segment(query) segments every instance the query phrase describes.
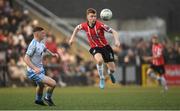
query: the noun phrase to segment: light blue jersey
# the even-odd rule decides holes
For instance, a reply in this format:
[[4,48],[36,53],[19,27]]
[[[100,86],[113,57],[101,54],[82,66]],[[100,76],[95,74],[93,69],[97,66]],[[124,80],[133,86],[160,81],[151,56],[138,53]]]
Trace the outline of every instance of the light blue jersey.
[[43,54],[46,50],[46,48],[43,42],[40,42],[34,39],[33,39],[29,45],[27,50],[26,52],[26,56],[27,54],[30,58],[30,62],[31,60],[32,64],[41,69],[41,70],[40,74],[35,74],[35,73],[32,68],[31,68],[27,66],[28,76],[27,74],[28,78],[29,78],[37,82],[40,82],[43,78],[45,74],[44,74],[45,72],[43,66],[42,60],[43,58]]

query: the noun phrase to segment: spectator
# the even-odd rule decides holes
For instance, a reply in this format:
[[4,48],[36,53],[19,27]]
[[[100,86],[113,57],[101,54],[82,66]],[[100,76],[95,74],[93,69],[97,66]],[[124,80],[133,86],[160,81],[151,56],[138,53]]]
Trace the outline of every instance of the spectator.
[[[16,80],[17,78],[18,82],[20,82],[22,87],[23,85],[24,87],[26,78],[25,72],[25,68],[22,68],[25,66],[21,63],[22,61],[21,59],[18,63],[18,66],[16,63],[14,59],[10,59],[8,66],[9,68],[8,67],[9,71],[9,75],[11,79],[11,81]],[[14,87],[16,84],[13,84]]]
[[57,45],[55,41],[56,41],[54,36],[52,35],[48,35],[47,37],[46,44],[47,50],[48,48],[51,52],[56,53],[57,51]]

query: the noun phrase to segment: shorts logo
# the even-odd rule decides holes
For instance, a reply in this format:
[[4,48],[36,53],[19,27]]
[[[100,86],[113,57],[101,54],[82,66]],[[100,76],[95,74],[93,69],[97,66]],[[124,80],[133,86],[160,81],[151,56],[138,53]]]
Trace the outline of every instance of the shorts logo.
[[110,59],[113,59],[113,56],[111,52],[110,55]]
[[93,50],[93,53],[96,53],[96,50]]

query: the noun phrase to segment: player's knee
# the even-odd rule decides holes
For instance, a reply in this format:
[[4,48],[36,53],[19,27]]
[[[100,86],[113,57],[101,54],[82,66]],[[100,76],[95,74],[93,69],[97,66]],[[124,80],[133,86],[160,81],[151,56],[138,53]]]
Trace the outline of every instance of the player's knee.
[[114,69],[110,69],[110,72],[113,73],[116,71]]
[[54,79],[52,82],[52,87],[56,87],[56,81]]
[[147,72],[148,76],[152,71],[151,69],[148,69]]
[[147,72],[147,76],[152,77],[154,77],[155,73],[153,70],[148,70]]
[[112,73],[114,73],[116,69],[116,67],[112,65],[108,65],[108,70]]

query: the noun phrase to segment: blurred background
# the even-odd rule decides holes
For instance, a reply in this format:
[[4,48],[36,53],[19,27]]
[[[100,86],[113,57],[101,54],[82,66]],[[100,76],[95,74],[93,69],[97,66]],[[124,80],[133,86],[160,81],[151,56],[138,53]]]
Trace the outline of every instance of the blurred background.
[[[58,52],[60,55],[60,60],[50,56],[45,55],[43,60],[47,75],[51,77],[57,81],[59,87],[78,86],[98,86],[98,76],[95,63],[88,51],[89,49],[85,32],[79,32],[77,43],[70,47],[67,42],[75,26],[86,20],[85,17],[86,9],[91,7],[97,9],[98,15],[102,9],[107,8],[111,9],[113,13],[113,17],[112,20],[103,22],[118,31],[121,44],[119,48],[114,48],[112,35],[106,33],[106,37],[113,48],[115,54],[117,69],[115,73],[116,78],[119,85],[157,86],[157,83],[148,79],[146,75],[146,70],[149,63],[142,60],[142,56],[151,55],[151,42],[150,42],[152,35],[157,34],[161,43],[165,46],[164,54],[166,65],[165,64],[166,72],[166,78],[169,85],[180,85],[180,10],[180,0],[94,0],[96,1],[88,0],[13,0],[0,0],[0,87],[23,87],[34,86],[33,82],[28,80],[26,77],[26,66],[23,59],[25,53],[28,45],[33,38],[32,33],[33,27],[37,26],[41,26],[45,28],[47,32],[47,40],[46,44],[47,48],[53,52]],[[106,78],[107,84],[111,84],[110,80]]]

